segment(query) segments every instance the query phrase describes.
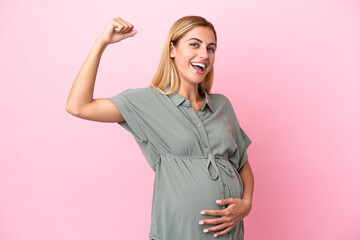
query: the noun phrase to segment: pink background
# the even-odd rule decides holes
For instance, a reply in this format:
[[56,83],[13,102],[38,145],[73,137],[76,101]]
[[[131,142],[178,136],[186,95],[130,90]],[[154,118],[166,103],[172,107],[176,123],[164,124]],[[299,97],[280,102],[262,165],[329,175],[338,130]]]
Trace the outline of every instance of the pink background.
[[0,1],[1,42],[0,47],[1,92],[0,183],[0,240],[11,240],[148,239],[154,173],[145,160],[132,136],[117,124],[88,121],[74,117],[65,111],[65,104],[73,82],[97,37],[112,18],[121,17],[133,24],[139,33],[134,37],[109,46],[103,54],[97,77],[94,98],[110,97],[126,89],[147,86],[153,77],[167,33],[173,22],[184,15],[195,14],[203,16],[215,25],[218,35],[218,48],[215,64],[215,80],[212,92],[226,94],[233,104],[240,123],[253,142],[249,149],[249,158],[255,177],[255,187],[252,212],[245,219],[245,238],[249,240],[359,239],[360,155],[360,2],[355,0],[321,1],[308,0],[188,1],[72,1]]

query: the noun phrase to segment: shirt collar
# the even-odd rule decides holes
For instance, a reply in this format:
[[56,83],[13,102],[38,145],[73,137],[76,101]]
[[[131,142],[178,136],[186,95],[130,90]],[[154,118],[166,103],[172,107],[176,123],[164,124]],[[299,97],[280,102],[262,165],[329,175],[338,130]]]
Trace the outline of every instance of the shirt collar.
[[[177,106],[181,105],[183,102],[185,106],[191,106],[189,100],[185,98],[177,93],[172,93],[174,94],[168,95],[169,97],[176,105]],[[205,102],[204,106],[206,105],[209,107],[212,112],[214,112],[213,104],[212,103],[211,98],[208,93],[204,90],[203,91],[205,95]],[[163,90],[164,92],[168,92],[170,88],[170,85]]]

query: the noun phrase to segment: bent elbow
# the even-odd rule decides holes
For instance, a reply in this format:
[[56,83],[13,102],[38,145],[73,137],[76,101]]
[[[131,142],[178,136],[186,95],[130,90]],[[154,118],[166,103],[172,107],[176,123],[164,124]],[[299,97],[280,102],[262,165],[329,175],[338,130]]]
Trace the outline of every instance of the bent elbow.
[[79,116],[79,110],[70,106],[71,105],[66,104],[65,108],[66,112],[67,112],[74,116]]

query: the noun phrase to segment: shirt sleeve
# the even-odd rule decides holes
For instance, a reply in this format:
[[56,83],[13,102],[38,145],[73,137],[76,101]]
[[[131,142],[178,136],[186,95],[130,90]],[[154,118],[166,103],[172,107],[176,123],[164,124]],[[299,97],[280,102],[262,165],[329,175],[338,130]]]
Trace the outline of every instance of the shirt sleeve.
[[241,171],[240,170],[245,163],[247,161],[248,157],[247,149],[252,142],[252,141],[247,135],[240,125],[237,117],[230,101],[227,98],[228,104],[228,114],[230,115],[232,127],[233,135],[237,146],[237,150],[233,155],[233,160],[235,164],[237,171]]
[[144,88],[138,88],[136,89],[127,89],[110,98],[109,98],[115,105],[123,117],[124,117],[125,121],[117,123],[124,128],[133,135],[136,141],[141,142],[147,142],[148,140],[142,125],[146,123],[141,119],[144,119],[144,115],[142,112],[142,106],[141,101],[144,99],[142,95]]
[[241,135],[245,143],[245,145],[243,149],[243,153],[241,157],[240,164],[237,170],[240,171],[240,170],[247,160],[248,158],[247,149],[252,142],[245,132],[244,131],[240,126],[238,123],[238,127],[240,130]]

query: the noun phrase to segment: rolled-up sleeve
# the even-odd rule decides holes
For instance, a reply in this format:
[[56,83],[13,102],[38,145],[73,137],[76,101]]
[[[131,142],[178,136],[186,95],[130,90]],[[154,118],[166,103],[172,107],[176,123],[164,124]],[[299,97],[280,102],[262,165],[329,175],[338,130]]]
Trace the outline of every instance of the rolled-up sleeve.
[[238,124],[238,128],[240,128],[240,133],[245,143],[245,146],[243,147],[242,156],[240,158],[240,162],[239,166],[237,170],[240,171],[240,170],[247,160],[248,160],[248,156],[247,149],[252,142],[250,139],[246,134],[242,128]]
[[109,98],[115,105],[123,117],[124,117],[125,121],[117,123],[124,128],[133,135],[136,141],[143,142],[147,142],[148,140],[146,136],[145,132],[142,126],[145,123],[140,119],[144,118],[141,107],[141,100],[140,95],[142,88],[138,89],[127,89],[110,98]]
[[230,101],[227,98],[228,104],[228,110],[227,114],[231,115],[230,116],[232,127],[233,135],[237,146],[237,150],[234,154],[233,158],[235,158],[235,166],[238,172],[239,171],[245,163],[247,161],[248,157],[247,149],[252,142],[252,141],[241,127],[232,105]]

